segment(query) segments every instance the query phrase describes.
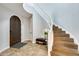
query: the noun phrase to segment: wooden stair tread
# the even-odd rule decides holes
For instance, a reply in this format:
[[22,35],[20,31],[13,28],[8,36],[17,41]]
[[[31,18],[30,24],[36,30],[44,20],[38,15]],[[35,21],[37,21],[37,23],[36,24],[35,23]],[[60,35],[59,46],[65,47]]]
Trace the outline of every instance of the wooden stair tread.
[[53,32],[62,32],[62,30],[56,30]]
[[55,28],[52,30],[57,31],[62,31],[62,29]]
[[51,52],[51,56],[79,56],[79,54],[71,54],[67,53],[69,54],[65,53],[64,53],[60,51],[54,51],[56,52]]
[[58,41],[58,40],[65,41],[73,42],[75,41],[71,38],[65,37],[55,37],[54,39]]
[[53,28],[58,28],[58,26],[53,25]]
[[55,46],[61,46],[59,45],[64,46],[68,48],[76,49],[77,50],[78,49],[78,45],[71,43],[73,44],[69,44],[61,43],[54,43]]
[[75,49],[73,49],[67,48],[63,46],[58,46],[60,47],[54,47],[54,53],[55,51],[60,52],[65,54],[69,54],[72,55],[70,54],[75,55],[79,55],[78,51]]
[[54,33],[62,33],[60,32],[67,33],[64,31],[54,31]]
[[60,40],[58,42],[56,39],[56,43],[62,44],[66,44],[77,45],[73,42],[71,42],[67,41],[69,42]]
[[53,56],[65,56],[65,55],[61,53],[56,51],[57,52],[52,51],[51,54]]
[[54,34],[54,36],[59,37],[69,37],[69,34]]
[[59,32],[61,33],[56,32],[55,34],[54,32],[54,35],[57,34],[61,35],[59,34],[64,35],[65,35],[65,32]]
[[69,42],[63,41],[57,41],[53,43],[58,44],[62,44],[66,45],[64,44],[71,45],[78,45],[73,42]]

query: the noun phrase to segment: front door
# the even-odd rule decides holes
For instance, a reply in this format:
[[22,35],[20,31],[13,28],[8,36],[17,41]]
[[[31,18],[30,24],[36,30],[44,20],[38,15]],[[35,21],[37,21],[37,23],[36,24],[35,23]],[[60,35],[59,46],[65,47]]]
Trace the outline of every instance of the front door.
[[16,16],[12,16],[10,19],[10,47],[16,44],[17,43],[21,42],[21,23],[20,19]]

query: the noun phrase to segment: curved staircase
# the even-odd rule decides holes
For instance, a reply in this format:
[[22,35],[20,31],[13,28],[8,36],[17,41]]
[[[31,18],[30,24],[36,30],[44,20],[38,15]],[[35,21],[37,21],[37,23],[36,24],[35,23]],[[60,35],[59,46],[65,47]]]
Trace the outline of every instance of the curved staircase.
[[79,56],[78,49],[78,45],[74,43],[74,42],[73,38],[70,38],[69,34],[66,34],[64,30],[63,32],[62,29],[57,27],[57,26],[54,25],[53,27],[54,35],[54,46],[52,47],[51,56]]

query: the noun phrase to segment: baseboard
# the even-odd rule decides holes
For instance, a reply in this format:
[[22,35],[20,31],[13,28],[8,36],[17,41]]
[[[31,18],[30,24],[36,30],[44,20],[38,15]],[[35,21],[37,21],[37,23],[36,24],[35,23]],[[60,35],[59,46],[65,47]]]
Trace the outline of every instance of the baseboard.
[[27,41],[30,40],[32,41],[32,39],[23,39],[25,40],[21,40],[21,42]]
[[68,31],[62,27],[56,24],[53,25],[60,27],[58,28],[62,28],[63,31],[67,31],[65,32],[71,35],[69,36],[74,39],[74,43],[78,45],[78,52],[79,50],[79,44],[78,40],[73,36],[75,35],[73,35]]
[[0,53],[10,48],[11,47],[7,47],[1,50],[0,49]]

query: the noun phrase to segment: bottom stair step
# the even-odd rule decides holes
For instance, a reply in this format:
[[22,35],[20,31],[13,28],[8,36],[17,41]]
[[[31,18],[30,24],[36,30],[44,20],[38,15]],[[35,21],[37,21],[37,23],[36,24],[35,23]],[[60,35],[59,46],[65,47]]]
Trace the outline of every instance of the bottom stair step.
[[78,45],[73,43],[74,42],[68,42],[60,41],[56,41],[55,44],[55,46],[59,46],[59,45],[67,47],[67,48],[78,49]]
[[79,56],[79,54],[77,50],[75,49],[71,49],[61,46],[57,47],[54,47],[54,50],[52,51],[56,52],[54,51],[59,52],[65,55],[71,55],[69,56],[75,55]]
[[65,56],[65,55],[59,52],[54,51],[56,52],[52,51],[51,54],[51,56]]
[[79,56],[78,54],[66,54],[62,52],[58,51],[54,51],[56,52],[52,51],[51,54],[51,56]]

